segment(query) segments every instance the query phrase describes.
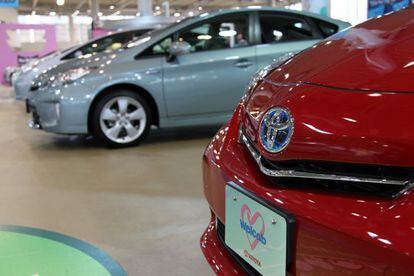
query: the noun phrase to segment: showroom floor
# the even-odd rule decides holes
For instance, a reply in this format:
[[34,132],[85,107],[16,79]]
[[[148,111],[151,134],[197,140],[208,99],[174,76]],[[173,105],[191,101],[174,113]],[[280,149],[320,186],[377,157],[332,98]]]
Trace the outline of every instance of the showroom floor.
[[0,86],[0,146],[1,150],[0,169],[1,180],[0,193],[0,225],[18,225],[46,229],[75,237],[90,243],[105,251],[120,263],[130,275],[211,275],[211,271],[203,258],[199,246],[199,237],[209,221],[209,211],[202,194],[201,163],[202,152],[217,128],[209,129],[157,131],[149,137],[148,142],[138,147],[119,150],[109,150],[97,145],[93,139],[86,137],[52,135],[28,129],[27,124],[29,117],[24,111],[24,103],[14,101],[11,90]]

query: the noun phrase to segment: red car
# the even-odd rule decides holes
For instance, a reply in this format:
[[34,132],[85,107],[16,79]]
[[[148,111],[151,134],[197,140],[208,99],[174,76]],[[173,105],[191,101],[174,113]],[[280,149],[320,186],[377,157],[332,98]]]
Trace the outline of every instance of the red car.
[[414,177],[414,8],[410,8],[371,20],[333,36],[305,51],[260,73],[253,79],[245,96],[237,108],[231,121],[219,131],[205,151],[203,162],[204,191],[211,208],[211,221],[201,239],[201,249],[216,274],[227,275],[261,274],[266,275],[414,275],[414,195],[412,191]]

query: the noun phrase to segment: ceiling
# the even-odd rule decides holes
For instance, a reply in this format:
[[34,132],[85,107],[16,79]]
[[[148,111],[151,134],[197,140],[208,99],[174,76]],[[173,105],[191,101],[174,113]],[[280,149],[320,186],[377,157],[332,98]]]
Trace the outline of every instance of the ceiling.
[[[211,10],[223,8],[227,8],[240,6],[259,5],[263,6],[270,5],[273,3],[278,6],[283,6],[300,2],[300,0],[219,0],[169,0],[171,12],[180,12],[182,13],[194,10],[197,11],[200,6],[204,10]],[[56,0],[20,0],[20,5],[19,12],[22,14],[29,14],[33,11],[36,11],[36,14],[48,14],[53,11],[59,14],[73,14],[76,10],[80,10],[80,14],[90,14],[91,6],[91,0],[65,0],[65,4],[62,6],[57,6]],[[105,15],[110,15],[118,11],[120,11],[122,15],[135,15],[138,10],[138,0],[123,0],[119,1],[99,0],[100,11]],[[166,0],[153,0],[153,7],[162,6],[162,3]],[[161,7],[160,11],[164,11]]]

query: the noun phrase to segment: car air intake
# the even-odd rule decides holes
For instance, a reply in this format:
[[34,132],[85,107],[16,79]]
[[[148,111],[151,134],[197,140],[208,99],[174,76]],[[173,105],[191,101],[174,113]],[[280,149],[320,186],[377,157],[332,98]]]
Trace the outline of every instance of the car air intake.
[[239,140],[245,144],[248,150],[258,165],[262,173],[269,177],[275,184],[292,188],[309,189],[313,191],[318,190],[327,192],[360,194],[378,196],[394,197],[398,196],[414,186],[414,168],[375,165],[357,164],[333,162],[304,160],[275,161],[264,158],[256,149],[254,145],[247,136],[242,133]]
[[37,91],[40,87],[40,86],[36,84],[33,84],[32,86],[31,84],[30,91]]

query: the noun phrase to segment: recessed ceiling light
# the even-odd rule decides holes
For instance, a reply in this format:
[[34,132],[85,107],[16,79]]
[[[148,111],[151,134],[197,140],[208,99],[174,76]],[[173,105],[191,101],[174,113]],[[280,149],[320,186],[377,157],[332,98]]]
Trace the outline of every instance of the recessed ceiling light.
[[56,0],[56,4],[59,6],[63,6],[65,4],[65,0]]
[[99,16],[103,16],[103,13],[102,12],[98,12],[97,16],[98,15]]
[[177,12],[175,13],[174,14],[175,17],[180,17],[182,15],[178,12]]
[[156,6],[155,9],[155,10],[159,11],[157,10],[160,10],[160,6]]
[[32,16],[36,15],[36,11],[32,11],[31,14]]
[[108,8],[111,10],[112,10],[116,7],[113,5],[112,5]]
[[51,16],[56,16],[56,12],[53,11],[48,14]]

